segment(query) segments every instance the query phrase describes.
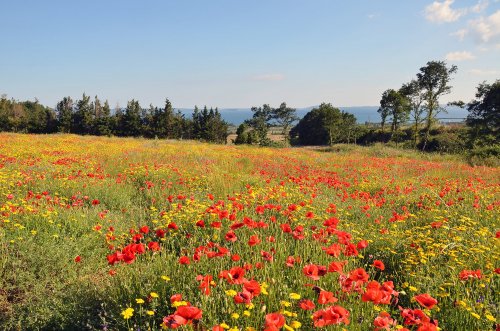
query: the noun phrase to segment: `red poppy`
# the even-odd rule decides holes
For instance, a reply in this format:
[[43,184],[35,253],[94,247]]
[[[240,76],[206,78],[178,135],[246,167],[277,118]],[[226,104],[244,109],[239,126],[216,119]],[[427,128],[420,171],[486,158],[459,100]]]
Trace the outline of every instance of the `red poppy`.
[[140,232],[144,234],[148,234],[149,232],[149,228],[148,226],[144,226],[140,228]]
[[412,310],[410,309],[404,309],[400,307],[399,308],[401,312],[402,313],[400,313],[404,320],[404,324],[407,325],[413,325],[425,323],[429,323],[430,322],[430,318],[421,310],[417,309]]
[[324,309],[316,311],[313,315],[313,322],[316,327],[322,327],[330,325],[339,324],[343,323],[347,325],[349,324],[349,318],[348,320],[350,314],[347,310],[340,306],[331,306],[331,307]]
[[313,310],[315,308],[315,304],[310,300],[306,299],[304,299],[299,302],[299,304],[300,308],[304,310]]
[[182,294],[175,294],[170,297],[170,303],[173,303],[178,301],[182,301]]
[[282,314],[278,313],[270,313],[272,314],[267,314],[265,318],[265,324],[267,328],[271,328],[268,330],[278,330],[282,327],[283,327],[286,321],[284,316]]
[[364,248],[368,247],[368,241],[366,240],[362,240],[357,243],[357,248],[361,250],[362,249],[366,249]]
[[319,304],[323,304],[334,303],[338,301],[338,299],[334,297],[333,293],[328,291],[321,290],[318,297],[318,302]]
[[75,257],[74,262],[77,263],[81,262],[81,256],[79,255]]
[[398,323],[395,320],[391,318],[390,314],[386,312],[381,312],[375,319],[374,321],[375,331],[388,330],[389,330]]
[[251,301],[252,297],[250,293],[246,292],[238,292],[233,298],[235,304],[247,304],[251,303]]
[[231,242],[235,242],[237,240],[237,236],[235,235],[234,231],[228,231],[225,236],[225,240]]
[[428,294],[426,293],[415,296],[414,298],[420,305],[428,309],[432,309],[438,302],[435,298],[432,297]]
[[261,242],[257,235],[252,235],[249,240],[248,243],[249,246],[254,246],[260,243]]
[[319,280],[320,276],[319,278],[318,272],[319,274],[318,266],[317,266],[313,264],[309,264],[311,265],[306,265],[303,269],[303,273],[305,276],[310,278],[314,280]]
[[362,268],[359,268],[354,270],[350,273],[349,278],[350,278],[354,281],[363,283],[368,281],[369,277],[368,273]]
[[190,260],[189,257],[185,256],[183,256],[179,258],[178,262],[182,265],[186,265],[190,264]]
[[374,267],[379,269],[383,271],[384,269],[385,271],[385,266],[383,262],[379,260],[375,260],[373,264]]
[[245,282],[246,280],[244,277],[245,273],[245,269],[241,267],[232,267],[228,272],[227,276],[228,276],[227,280],[232,284],[241,284]]
[[252,280],[245,282],[243,285],[243,290],[248,293],[253,297],[257,296],[261,293],[261,289],[260,285],[257,281],[253,280]]
[[341,273],[343,272],[343,268],[346,263],[347,265],[347,261],[333,261],[329,266],[328,268],[328,272],[336,272]]
[[161,248],[158,242],[157,242],[152,241],[148,243],[148,249],[152,251],[159,251]]

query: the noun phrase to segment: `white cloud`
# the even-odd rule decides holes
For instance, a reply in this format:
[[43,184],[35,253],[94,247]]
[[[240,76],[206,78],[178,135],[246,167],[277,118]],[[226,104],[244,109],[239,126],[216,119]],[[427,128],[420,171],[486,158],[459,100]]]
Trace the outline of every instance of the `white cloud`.
[[467,51],[463,51],[459,52],[458,51],[456,52],[451,52],[447,54],[445,58],[446,58],[447,61],[457,62],[458,61],[471,60],[475,58],[475,56],[471,53]]
[[460,9],[454,9],[450,7],[454,2],[454,0],[444,0],[443,2],[435,1],[431,4],[425,8],[425,15],[426,19],[432,22],[438,23],[453,22],[458,20],[459,18],[467,13],[467,9],[464,8]]
[[474,75],[483,76],[487,76],[496,75],[500,74],[500,70],[490,70],[476,69],[472,69],[467,72],[470,73]]
[[460,29],[455,32],[450,34],[451,36],[455,36],[456,37],[461,41],[463,41],[468,32],[467,29]]
[[367,18],[369,19],[373,19],[379,16],[379,14],[373,13],[369,13],[371,14],[367,14]]
[[284,80],[285,76],[282,74],[277,73],[273,73],[271,74],[264,74],[256,76],[253,77],[252,80],[259,81],[279,81]]
[[478,42],[482,43],[486,43],[491,41],[500,39],[500,10],[498,10],[491,15],[487,17],[481,17],[477,19],[470,21],[469,24],[470,29],[473,34]]
[[480,13],[484,11],[488,6],[489,4],[488,0],[481,0],[474,6],[473,6],[470,8],[473,13]]

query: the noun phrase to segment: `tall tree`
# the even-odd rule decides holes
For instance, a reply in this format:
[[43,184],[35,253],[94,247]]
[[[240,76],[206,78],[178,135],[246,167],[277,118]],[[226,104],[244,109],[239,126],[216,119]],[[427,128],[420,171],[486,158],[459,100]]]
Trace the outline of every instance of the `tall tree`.
[[413,133],[414,147],[418,146],[418,138],[420,127],[424,120],[423,116],[424,112],[424,108],[421,106],[424,101],[424,96],[421,89],[419,84],[417,80],[413,80],[408,83],[403,84],[399,91],[400,95],[401,94],[408,100],[410,109],[410,115],[413,121]]
[[69,96],[64,98],[57,103],[56,110],[58,126],[58,131],[64,133],[71,133],[71,128],[73,112],[73,100]]
[[471,127],[471,138],[473,144],[485,145],[494,144],[500,144],[500,80],[497,80],[493,83],[488,85],[485,81],[477,86],[476,99],[470,102],[467,106],[469,113],[466,121],[467,125]]
[[74,115],[72,118],[72,126],[71,131],[80,134],[91,134],[93,126],[94,118],[94,106],[92,102],[90,102],[90,96],[88,96],[84,93],[81,99],[77,101],[75,110]]
[[395,139],[397,142],[400,129],[402,124],[406,123],[410,111],[408,99],[403,95],[399,92],[393,89],[389,89],[384,92],[380,101],[380,105],[379,112],[387,117],[383,120],[391,119],[391,139]]
[[95,121],[95,134],[100,135],[105,135],[110,136],[112,133],[111,115],[111,111],[108,100],[106,100],[103,106],[99,108],[98,117]]
[[296,109],[294,108],[287,107],[287,105],[284,101],[278,108],[273,109],[272,115],[272,119],[282,128],[282,134],[285,138],[285,142],[287,142],[289,137],[288,133],[293,123],[299,120],[299,118],[296,114]]
[[424,104],[426,112],[426,117],[425,121],[423,150],[425,150],[429,137],[429,132],[437,114],[444,109],[439,106],[439,98],[444,95],[450,93],[452,87],[449,85],[452,75],[458,71],[457,66],[452,65],[449,69],[444,61],[429,61],[427,65],[421,68],[419,73],[417,73],[417,80],[419,85],[423,92]]
[[267,104],[265,104],[261,107],[252,107],[251,110],[254,113],[251,119],[245,121],[245,123],[251,127],[253,132],[257,138],[259,145],[264,146],[270,144],[270,140],[267,136],[268,131],[270,126],[271,126],[270,122],[273,114],[273,109]]
[[123,128],[123,134],[126,136],[131,136],[135,137],[140,136],[141,132],[141,108],[138,100],[133,99],[128,102],[124,113],[122,117],[122,123],[121,127]]

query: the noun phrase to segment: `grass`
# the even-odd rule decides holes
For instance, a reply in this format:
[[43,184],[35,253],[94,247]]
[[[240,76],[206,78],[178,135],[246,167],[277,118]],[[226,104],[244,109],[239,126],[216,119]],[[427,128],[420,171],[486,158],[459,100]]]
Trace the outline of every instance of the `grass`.
[[[365,147],[339,145],[326,149],[291,148],[270,149],[247,146],[225,146],[186,142],[117,138],[0,134],[0,328],[7,330],[92,330],[161,329],[166,316],[179,316],[179,308],[188,303],[202,311],[202,318],[180,328],[187,330],[210,330],[216,326],[233,330],[272,329],[265,323],[267,314],[278,313],[287,322],[277,328],[310,330],[315,328],[311,317],[314,312],[333,306],[344,307],[349,313],[348,319],[324,328],[328,330],[370,330],[382,312],[390,313],[390,330],[404,327],[452,330],[485,330],[494,328],[498,319],[499,174],[499,168],[471,167],[457,158],[392,149],[380,145]],[[370,281],[393,282],[395,291],[387,304],[361,300],[369,283],[360,281],[350,288],[345,283],[359,267],[366,271]],[[303,269],[310,265],[328,267],[334,261],[345,263],[342,273],[329,272],[315,280],[304,275]],[[262,293],[250,297],[251,304],[236,304],[234,296],[251,280],[256,281]],[[131,261],[110,264],[107,258],[135,244],[143,244],[144,253],[136,252]],[[431,323],[406,324],[401,312],[402,308],[423,311]],[[223,275],[233,267],[244,267],[246,281],[238,285]],[[414,301],[416,296],[426,293],[439,301],[431,310]],[[330,292],[339,300],[335,303],[319,304],[318,289]],[[459,278],[463,270],[481,270],[481,277]],[[338,244],[342,251],[336,256],[326,255],[324,248]],[[302,310],[298,303],[305,298],[316,304],[313,310]],[[350,255],[346,249],[364,241],[369,245]],[[386,265],[383,272],[372,265],[379,259]],[[250,247],[251,236],[257,236],[260,242]],[[171,301],[173,294],[182,294],[182,301]],[[339,221],[336,226],[323,223],[332,218]],[[237,238],[234,242],[227,239],[231,229]],[[188,257],[190,264],[179,264],[180,257]],[[151,242],[158,243],[159,250],[147,247]],[[291,256],[296,263],[287,266]],[[283,230],[290,225],[292,233]]]

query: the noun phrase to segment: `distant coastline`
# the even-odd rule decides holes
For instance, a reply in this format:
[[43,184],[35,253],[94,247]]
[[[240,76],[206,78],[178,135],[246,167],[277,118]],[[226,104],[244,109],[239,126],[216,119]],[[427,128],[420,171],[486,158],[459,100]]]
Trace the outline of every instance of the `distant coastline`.
[[[377,106],[354,106],[352,107],[337,107],[340,109],[356,116],[358,124],[373,123],[380,123],[380,116],[377,111],[379,107]],[[246,120],[252,117],[252,112],[250,108],[227,108],[218,110],[225,121],[236,126],[238,126]],[[438,114],[437,119],[442,122],[462,122],[467,116],[468,110],[457,107],[447,107],[447,113],[442,113]],[[312,107],[301,108],[297,108],[297,115],[301,118],[305,116],[309,111],[316,106],[310,106]],[[193,109],[183,108],[178,108],[186,117],[190,118],[192,115]]]

